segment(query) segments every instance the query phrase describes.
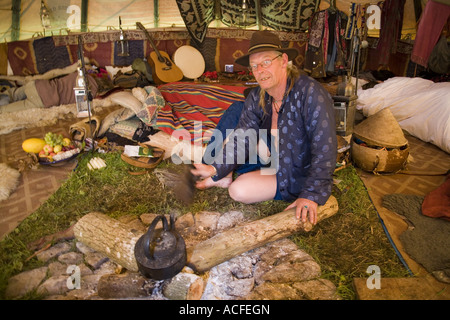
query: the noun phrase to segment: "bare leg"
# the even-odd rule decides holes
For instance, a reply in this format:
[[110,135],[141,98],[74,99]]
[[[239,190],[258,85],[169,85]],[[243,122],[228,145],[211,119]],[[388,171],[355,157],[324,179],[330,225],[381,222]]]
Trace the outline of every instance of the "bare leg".
[[240,175],[229,187],[229,193],[231,198],[236,201],[248,204],[269,200],[272,200],[275,196],[277,188],[276,176],[271,169],[263,169],[250,172]]
[[213,181],[211,177],[209,177],[196,183],[196,187],[199,189],[206,189],[212,187],[216,187],[227,188],[231,185],[232,181],[232,173],[230,173],[230,174],[218,181]]

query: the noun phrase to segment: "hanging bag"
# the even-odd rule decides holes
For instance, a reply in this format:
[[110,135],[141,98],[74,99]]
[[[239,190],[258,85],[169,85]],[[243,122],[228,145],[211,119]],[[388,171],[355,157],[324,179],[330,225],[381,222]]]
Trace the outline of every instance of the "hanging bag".
[[135,70],[130,71],[123,73],[119,70],[116,74],[113,79],[113,84],[122,88],[127,89],[131,89],[137,87],[144,87],[150,84],[146,77],[142,72]]

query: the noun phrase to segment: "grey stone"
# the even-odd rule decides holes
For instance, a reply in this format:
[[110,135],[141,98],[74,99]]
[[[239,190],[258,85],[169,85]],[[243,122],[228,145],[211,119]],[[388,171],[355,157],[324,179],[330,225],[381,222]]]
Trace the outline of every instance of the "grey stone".
[[139,218],[135,218],[135,219],[127,223],[126,224],[127,227],[131,229],[132,232],[140,231],[141,232],[145,232],[148,230],[148,226],[145,225]]
[[60,276],[56,276],[48,278],[45,282],[40,285],[37,290],[37,293],[45,295],[60,295],[65,293],[70,290],[67,282],[71,280],[70,276],[62,275]]
[[55,276],[66,275],[67,273],[67,265],[58,261],[53,261],[55,262],[51,262],[48,266],[49,270],[48,271],[49,276]]
[[175,225],[176,229],[181,230],[179,229],[183,229],[194,226],[195,222],[194,217],[192,213],[188,213],[181,216],[176,220]]
[[311,260],[306,261],[297,263],[286,263],[278,265],[274,267],[263,275],[262,278],[263,280],[268,281],[275,283],[297,282],[309,280],[317,278],[321,276],[321,270],[319,265],[315,261]]
[[58,256],[58,261],[59,261],[68,265],[76,265],[82,262],[83,260],[83,254],[75,252],[67,252]]
[[[140,215],[140,219],[144,225],[149,226],[157,216],[161,215],[160,214],[152,213],[146,213],[148,214],[144,214]],[[163,226],[161,219],[156,225],[155,227],[156,229],[164,227]],[[170,222],[170,215],[166,214],[163,216],[166,218],[167,222]]]
[[103,275],[99,274],[91,274],[93,275],[82,276],[81,279],[81,289],[98,291],[97,290],[98,282]]
[[254,287],[254,283],[255,283],[253,278],[249,278],[245,279],[235,279],[224,284],[224,290],[226,294],[232,297],[237,298],[242,298],[247,296],[252,291]]
[[62,242],[55,245],[44,251],[39,253],[36,255],[38,259],[39,260],[45,262],[64,253],[68,253],[71,249],[71,245],[70,244],[66,242]]
[[238,279],[243,279],[251,277],[253,277],[253,261],[252,256],[244,254],[241,255],[232,259],[227,262],[227,267],[230,271],[233,276]]
[[22,297],[26,294],[32,291],[38,287],[41,282],[45,279],[48,269],[49,268],[45,266],[20,273],[10,278],[5,292],[5,297],[8,299],[17,299]]
[[77,266],[80,268],[80,272],[81,276],[92,275],[93,273],[93,271],[87,266],[83,263],[82,263]]
[[94,274],[99,274],[103,275],[108,274],[114,274],[116,269],[117,269],[117,264],[110,260],[108,260],[106,261],[100,265],[98,269],[94,270]]
[[[321,273],[320,267],[309,254],[299,249],[290,239],[282,239],[254,249],[233,258],[209,270],[201,300],[272,299],[307,299],[316,300],[325,299],[334,300],[339,299],[334,284],[328,280],[320,279]],[[166,300],[162,292],[164,281],[153,283],[136,281],[137,289],[130,280],[129,292],[109,293],[106,298],[99,296],[99,281],[103,275],[120,276],[122,271],[120,266],[110,260],[103,254],[96,251],[80,242],[76,242],[76,251],[69,241],[56,245],[38,255],[39,259],[47,262],[48,266],[22,273],[10,279],[5,296],[10,299],[17,299],[34,290],[39,293],[48,295],[44,299],[53,300],[139,299],[158,300]],[[215,233],[234,227],[245,219],[243,213],[236,211],[232,211],[222,214],[215,212],[201,212],[194,216],[190,213],[180,216],[176,222],[177,231],[184,235],[187,247],[206,239]],[[144,221],[151,223],[157,214],[149,214],[140,216],[139,226]],[[132,224],[138,221],[133,217],[126,217],[122,222]],[[58,256],[58,261],[48,261]],[[76,283],[81,285],[75,288]],[[75,282],[78,276],[79,282]],[[50,278],[46,279],[47,273]]]
[[339,300],[339,296],[337,294],[335,285],[330,281],[326,279],[316,279],[308,281],[301,282],[297,282],[291,285],[293,288],[302,293],[305,298],[311,300]]
[[275,300],[304,300],[303,295],[296,290],[296,289],[285,283],[277,283],[265,282],[255,288],[245,299],[252,300],[268,300],[266,299]]
[[96,252],[92,252],[85,255],[85,261],[87,265],[92,267],[93,269],[97,269],[104,263],[110,259],[106,256],[100,253]]
[[[116,298],[139,297],[149,296],[154,288],[145,288],[148,282],[152,282],[142,276],[140,273],[127,272],[119,275],[113,274],[105,275],[101,277],[98,283],[98,295],[103,298]],[[155,284],[154,280],[152,283]]]

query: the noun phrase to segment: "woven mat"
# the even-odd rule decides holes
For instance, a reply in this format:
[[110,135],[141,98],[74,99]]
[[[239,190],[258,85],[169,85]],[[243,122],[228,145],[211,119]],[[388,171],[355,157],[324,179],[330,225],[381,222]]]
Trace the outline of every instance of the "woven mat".
[[410,146],[410,154],[413,160],[407,164],[407,172],[440,172],[444,174],[440,175],[395,174],[389,175],[375,175],[371,173],[360,170],[358,170],[358,174],[364,183],[368,191],[370,197],[386,227],[395,245],[401,254],[411,271],[416,275],[426,274],[424,268],[410,257],[405,251],[399,238],[400,234],[407,230],[408,226],[402,217],[382,206],[382,200],[383,196],[391,194],[407,194],[424,196],[441,185],[445,181],[446,173],[450,167],[450,155],[432,144],[424,142],[412,136],[406,136]]
[[[75,169],[76,163],[75,159],[58,166],[41,165],[36,169],[29,169],[22,172],[17,189],[12,193],[8,199],[0,202],[0,240],[20,224],[19,223],[33,212],[38,209],[41,204],[60,187],[61,183],[66,179],[71,170]],[[8,134],[0,135],[0,162],[8,164],[12,168],[18,169],[19,161],[28,157],[21,147],[23,140],[34,137],[43,137],[45,133],[50,131],[68,136],[68,130],[71,123],[78,120],[59,120],[56,125],[25,129],[14,131]]]
[[[410,225],[407,231],[403,232],[399,237],[408,255],[425,267],[426,270],[436,276],[440,280],[445,281],[450,278],[450,221],[438,218],[429,217],[423,214],[421,209],[424,198],[424,196],[400,194],[391,194],[383,197],[383,206],[392,211],[404,216]],[[442,279],[439,275],[442,274]]]
[[[415,277],[411,278],[383,278],[389,276],[381,271],[381,290],[367,289],[366,278],[354,278],[354,285],[359,299],[366,300],[413,300],[417,299],[424,300],[450,300],[450,285],[439,281],[420,264],[408,255],[399,237],[408,229],[408,224],[402,216],[382,206],[383,196],[393,194],[406,194],[424,196],[438,187],[445,181],[446,173],[450,168],[450,155],[430,143],[426,143],[414,137],[407,135],[406,137],[409,143],[412,160],[407,166],[407,170],[410,174],[375,175],[358,169],[358,174],[363,181],[392,242],[403,261]],[[440,172],[444,175],[425,175],[411,174],[415,172]]]

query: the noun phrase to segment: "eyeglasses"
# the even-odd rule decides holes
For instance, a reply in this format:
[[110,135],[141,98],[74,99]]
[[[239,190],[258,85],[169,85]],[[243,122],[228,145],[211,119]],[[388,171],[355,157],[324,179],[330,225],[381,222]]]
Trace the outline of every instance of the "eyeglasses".
[[265,60],[258,64],[254,64],[249,66],[249,70],[252,71],[257,71],[258,67],[259,66],[260,66],[264,69],[270,67],[272,65],[272,61],[282,56],[282,54],[280,54],[275,57],[274,58]]

